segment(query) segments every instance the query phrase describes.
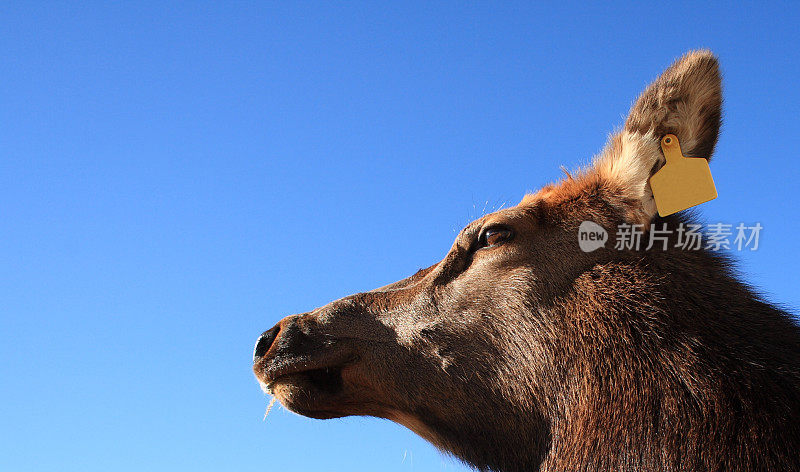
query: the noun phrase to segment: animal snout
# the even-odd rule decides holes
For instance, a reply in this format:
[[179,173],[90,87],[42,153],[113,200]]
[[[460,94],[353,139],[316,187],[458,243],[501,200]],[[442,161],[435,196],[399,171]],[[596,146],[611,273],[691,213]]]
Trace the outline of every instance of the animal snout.
[[293,349],[302,348],[307,336],[307,321],[303,321],[305,314],[303,315],[293,315],[285,317],[272,328],[262,333],[257,340],[253,354],[253,362],[255,364],[277,353],[278,350],[284,350],[290,347]]
[[253,362],[255,363],[267,353],[277,337],[281,328],[280,323],[260,335],[255,345],[253,356]]

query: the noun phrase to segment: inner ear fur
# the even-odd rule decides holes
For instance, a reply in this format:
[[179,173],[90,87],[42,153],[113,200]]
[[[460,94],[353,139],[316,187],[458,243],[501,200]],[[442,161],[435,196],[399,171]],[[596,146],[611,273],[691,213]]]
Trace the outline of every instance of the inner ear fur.
[[629,222],[648,225],[657,211],[648,180],[650,176],[664,165],[665,159],[660,148],[660,140],[666,133],[678,136],[683,155],[710,159],[717,141],[721,122],[721,78],[717,59],[707,49],[687,53],[674,63],[639,96],[632,107],[622,130],[612,135],[603,151],[594,160],[593,171],[631,207],[624,210]]

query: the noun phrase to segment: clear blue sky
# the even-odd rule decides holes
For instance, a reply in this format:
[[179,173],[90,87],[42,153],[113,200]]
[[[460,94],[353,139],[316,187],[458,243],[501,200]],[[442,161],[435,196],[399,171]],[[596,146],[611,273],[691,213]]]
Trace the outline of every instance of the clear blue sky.
[[736,254],[749,281],[796,313],[800,307],[797,194],[800,180],[800,58],[800,8],[793,2],[746,7],[648,6],[644,5],[592,6],[561,1],[553,5],[384,2],[363,3],[233,2],[2,2],[0,14],[0,469],[9,471],[274,470],[321,471],[432,471],[465,469],[398,425],[377,419],[309,420],[277,408],[262,422],[266,401],[250,371],[251,348],[258,334],[287,314],[306,311],[336,298],[394,281],[438,260],[449,247],[457,229],[485,210],[517,202],[524,193],[559,177],[559,164],[572,169],[598,151],[637,93],[667,65],[688,48],[709,47],[720,56],[725,76],[725,124],[712,169],[721,197],[701,208],[706,222],[761,223],[764,227],[759,251]]

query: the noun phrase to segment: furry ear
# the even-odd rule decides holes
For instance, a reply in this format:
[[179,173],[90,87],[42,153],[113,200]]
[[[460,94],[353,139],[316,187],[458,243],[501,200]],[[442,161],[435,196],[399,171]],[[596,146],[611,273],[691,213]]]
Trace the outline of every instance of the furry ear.
[[639,96],[631,110],[622,131],[612,136],[604,150],[595,160],[594,167],[598,177],[616,193],[626,205],[625,214],[632,223],[649,224],[656,212],[655,202],[648,181],[649,177],[664,165],[665,159],[660,148],[660,139],[667,134],[675,134],[678,138],[684,155],[710,159],[717,140],[721,119],[721,81],[718,62],[711,52],[704,50],[688,52],[673,64]]

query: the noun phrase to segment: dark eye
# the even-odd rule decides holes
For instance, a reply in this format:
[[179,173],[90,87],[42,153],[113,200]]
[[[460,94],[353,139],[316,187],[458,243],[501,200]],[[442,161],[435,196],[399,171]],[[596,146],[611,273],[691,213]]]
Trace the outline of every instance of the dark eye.
[[503,226],[494,226],[484,230],[479,239],[481,249],[482,248],[488,248],[500,245],[512,239],[514,234],[512,230]]

